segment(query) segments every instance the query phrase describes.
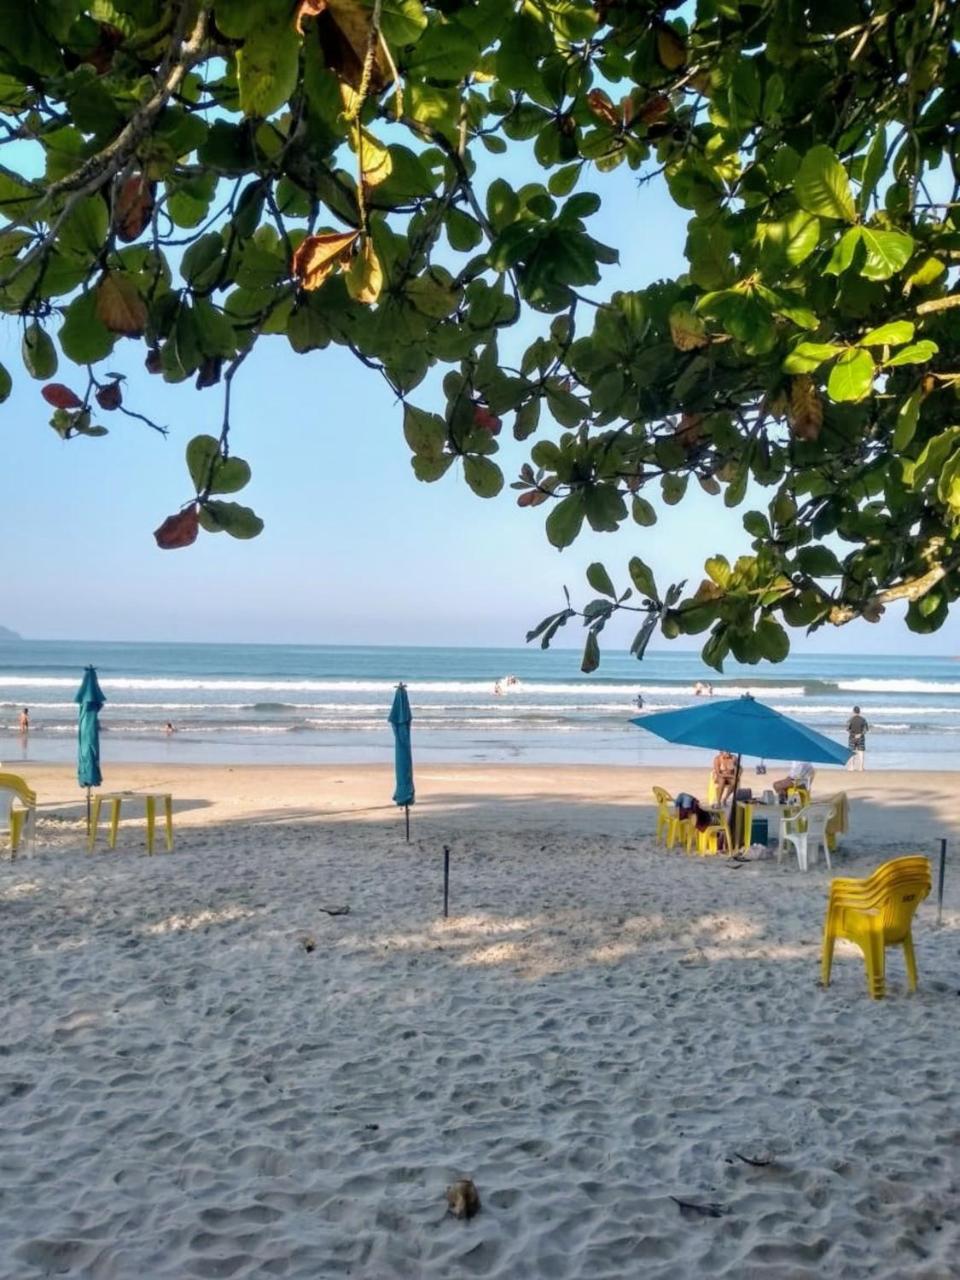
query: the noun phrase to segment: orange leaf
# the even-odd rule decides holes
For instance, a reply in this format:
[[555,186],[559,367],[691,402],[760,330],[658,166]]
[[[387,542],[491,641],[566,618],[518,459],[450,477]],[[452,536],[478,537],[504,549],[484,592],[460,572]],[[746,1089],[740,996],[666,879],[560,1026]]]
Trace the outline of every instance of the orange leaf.
[[319,288],[350,250],[360,235],[358,231],[307,236],[293,254],[292,271],[304,289],[311,290]]
[[326,0],[300,0],[296,14],[295,21],[296,29],[301,36],[305,34],[303,22],[305,18],[319,16],[327,7]]
[[132,337],[141,337],[144,331],[148,316],[147,307],[130,277],[114,272],[108,272],[103,275],[95,291],[95,303],[97,316],[110,331]]
[[128,243],[137,240],[151,219],[154,207],[154,184],[150,183],[142,174],[135,174],[124,182],[118,194],[114,209],[114,222],[119,239]]
[[382,268],[369,235],[365,238],[361,252],[355,258],[347,276],[347,288],[353,298],[358,302],[370,304],[377,302],[382,290],[383,282]]
[[619,127],[621,123],[621,116],[617,111],[608,95],[603,90],[593,89],[586,96],[587,104],[591,112],[597,117],[613,127]]
[[193,504],[182,511],[168,517],[153,534],[160,549],[176,549],[190,545],[196,541],[199,528],[199,518],[197,506]]

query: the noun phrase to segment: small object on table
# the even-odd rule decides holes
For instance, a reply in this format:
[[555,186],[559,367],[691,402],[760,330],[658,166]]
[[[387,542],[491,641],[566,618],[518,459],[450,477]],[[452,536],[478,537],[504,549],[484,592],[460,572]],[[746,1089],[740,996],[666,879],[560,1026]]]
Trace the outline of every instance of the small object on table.
[[164,810],[166,844],[167,852],[173,849],[172,793],[151,793],[143,794],[129,793],[96,794],[93,799],[93,806],[88,836],[88,852],[92,853],[96,844],[101,808],[106,801],[110,807],[110,833],[108,844],[109,849],[116,849],[117,838],[122,802],[143,800],[146,822],[146,845],[148,855],[153,855],[154,848],[157,800],[163,801]]

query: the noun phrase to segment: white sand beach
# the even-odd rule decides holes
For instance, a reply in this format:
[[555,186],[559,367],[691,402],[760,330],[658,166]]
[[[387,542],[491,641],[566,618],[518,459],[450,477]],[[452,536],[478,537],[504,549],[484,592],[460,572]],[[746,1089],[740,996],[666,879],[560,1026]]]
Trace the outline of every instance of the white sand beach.
[[[361,1280],[693,1277],[946,1279],[960,1274],[960,843],[956,775],[822,773],[818,787],[851,792],[851,827],[834,868],[855,876],[902,852],[934,853],[939,835],[951,837],[943,927],[936,928],[935,889],[914,922],[921,989],[908,997],[900,953],[888,953],[888,999],[869,1000],[860,953],[840,944],[829,990],[817,985],[827,869],[684,856],[654,848],[650,782],[702,791],[701,775],[613,768],[420,767],[408,846],[387,768],[199,768],[164,765],[111,771],[111,789],[171,790],[176,798],[176,850],[145,857],[142,820],[124,819],[117,852],[84,853],[81,797],[69,768],[24,766],[42,804],[35,852],[0,864],[0,975],[5,1003],[0,1049],[0,1276],[14,1280],[63,1275],[104,1280],[276,1277]],[[448,1215],[444,1190],[459,1176],[475,1180],[483,1209],[469,1222]],[[442,844],[451,846],[450,920],[442,919]]]

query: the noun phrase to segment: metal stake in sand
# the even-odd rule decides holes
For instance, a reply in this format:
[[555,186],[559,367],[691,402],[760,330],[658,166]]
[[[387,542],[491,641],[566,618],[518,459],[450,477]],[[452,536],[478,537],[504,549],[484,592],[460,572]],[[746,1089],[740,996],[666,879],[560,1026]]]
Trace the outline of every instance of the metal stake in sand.
[[938,890],[938,916],[937,920],[938,928],[942,923],[942,914],[945,868],[947,841],[944,837],[940,839],[940,856]]
[[449,886],[449,876],[450,850],[448,846],[443,845],[444,865],[444,888],[443,892],[444,902],[444,908],[443,910],[444,918],[448,918]]

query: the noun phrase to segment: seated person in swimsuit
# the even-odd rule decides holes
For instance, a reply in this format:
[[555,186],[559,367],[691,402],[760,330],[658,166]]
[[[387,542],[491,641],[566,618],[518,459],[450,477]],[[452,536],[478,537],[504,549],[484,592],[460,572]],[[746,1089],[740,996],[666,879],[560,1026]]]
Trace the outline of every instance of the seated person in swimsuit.
[[716,804],[722,805],[729,800],[732,794],[736,775],[736,762],[734,757],[730,752],[719,751],[714,759],[712,769],[713,777],[716,789]]
[[792,787],[801,787],[809,792],[813,781],[814,771],[811,764],[797,761],[791,763],[788,775],[784,778],[773,782],[772,786],[777,795],[778,799],[782,804],[786,799],[787,791]]

